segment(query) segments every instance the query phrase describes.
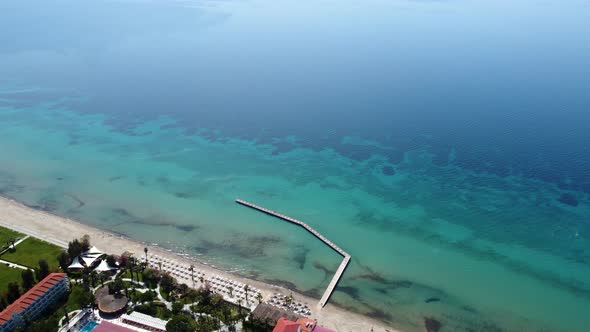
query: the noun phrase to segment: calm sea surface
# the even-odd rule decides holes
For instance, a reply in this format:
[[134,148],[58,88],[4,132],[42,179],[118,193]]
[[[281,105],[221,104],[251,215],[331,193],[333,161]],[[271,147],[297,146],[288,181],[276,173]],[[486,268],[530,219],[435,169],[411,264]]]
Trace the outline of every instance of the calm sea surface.
[[345,0],[142,1],[4,0],[0,2],[0,193],[29,205],[135,238],[194,255],[219,267],[256,278],[282,284],[319,298],[341,259],[305,231],[234,204],[235,197],[251,201],[307,222],[353,255],[352,261],[331,302],[412,332],[423,331],[424,316],[442,321],[444,331],[586,331],[590,323],[590,39],[590,5],[589,1]]

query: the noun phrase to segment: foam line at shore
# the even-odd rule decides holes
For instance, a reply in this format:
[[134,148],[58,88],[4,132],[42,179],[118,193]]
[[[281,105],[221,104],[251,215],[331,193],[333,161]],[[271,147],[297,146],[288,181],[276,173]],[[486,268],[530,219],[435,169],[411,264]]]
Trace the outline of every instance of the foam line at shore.
[[[29,207],[10,199],[0,197],[0,213],[2,217],[2,226],[40,238],[46,241],[63,247],[74,238],[89,234],[92,244],[110,254],[120,254],[126,251],[142,254],[146,246],[150,253],[169,258],[184,264],[191,264],[208,275],[218,275],[251,285],[261,290],[262,296],[266,298],[277,292],[288,294],[291,290],[275,285],[247,278],[214,268],[210,265],[190,257],[184,256],[161,247],[146,244],[111,232],[98,229],[67,218],[62,217]],[[340,331],[380,331],[401,332],[389,327],[384,326],[382,322],[373,319],[344,309],[334,305],[328,305],[322,310],[314,310],[312,318],[317,319],[324,326]],[[294,297],[301,302],[311,303],[318,300],[293,291]]]

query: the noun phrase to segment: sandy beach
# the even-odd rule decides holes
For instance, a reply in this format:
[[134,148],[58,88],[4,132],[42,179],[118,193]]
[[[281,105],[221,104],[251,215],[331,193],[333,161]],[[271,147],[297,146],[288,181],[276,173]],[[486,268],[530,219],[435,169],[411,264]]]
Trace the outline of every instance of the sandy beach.
[[[288,294],[292,291],[283,287],[245,278],[219,270],[202,262],[185,257],[159,247],[150,245],[86,225],[76,221],[31,208],[13,200],[0,197],[0,226],[8,227],[27,234],[61,246],[67,246],[68,241],[88,234],[93,245],[110,254],[120,254],[126,251],[135,252],[140,258],[143,254],[144,248],[148,247],[150,254],[155,254],[187,264],[192,264],[207,276],[217,275],[246,283],[260,289],[265,298],[276,292]],[[385,326],[380,322],[358,314],[350,312],[329,303],[321,311],[317,306],[318,300],[293,292],[293,295],[297,301],[308,303],[312,310],[312,318],[316,319],[320,325],[340,331],[381,331],[400,332],[397,330]],[[189,284],[188,280],[178,280]]]

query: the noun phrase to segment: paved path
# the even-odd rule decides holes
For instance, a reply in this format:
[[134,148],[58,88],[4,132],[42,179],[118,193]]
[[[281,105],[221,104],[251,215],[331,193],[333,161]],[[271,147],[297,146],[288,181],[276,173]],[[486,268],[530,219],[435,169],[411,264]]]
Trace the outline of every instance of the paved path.
[[135,284],[137,284],[145,288],[146,288],[146,286],[144,282],[135,280],[130,278],[122,278],[123,281],[126,281],[131,282]]
[[26,236],[21,239],[20,239],[14,243],[14,246],[16,246],[21,243],[25,240],[29,238],[31,236],[27,235]]
[[[95,292],[99,289],[106,285],[115,281],[116,277],[115,275],[107,280],[104,281],[104,283],[99,282],[101,281],[96,281],[100,284],[99,285],[93,288],[93,292]],[[145,283],[128,278],[122,278],[122,281],[126,281],[131,282],[145,288]]]
[[30,237],[31,236],[27,235],[26,236],[18,240],[13,244],[10,245],[5,249],[1,252],[0,251],[0,256],[7,252],[8,251],[12,248],[15,247],[22,242]]
[[[11,268],[18,268],[24,270],[33,270],[32,268],[8,261],[7,261],[0,259],[0,263],[7,265]],[[14,247],[21,243],[25,240],[29,238],[31,236],[26,235],[26,236],[21,239],[20,239],[14,243]],[[12,248],[12,244],[11,246],[0,253],[0,256]]]
[[166,305],[167,309],[172,310],[172,302],[170,302],[163,298],[163,297],[160,292],[160,286],[158,283],[158,285],[155,291],[156,291],[157,296],[160,301]]
[[11,262],[3,260],[0,259],[0,263],[3,264],[8,265],[8,267],[12,268],[16,268],[24,270],[34,270],[28,267]]

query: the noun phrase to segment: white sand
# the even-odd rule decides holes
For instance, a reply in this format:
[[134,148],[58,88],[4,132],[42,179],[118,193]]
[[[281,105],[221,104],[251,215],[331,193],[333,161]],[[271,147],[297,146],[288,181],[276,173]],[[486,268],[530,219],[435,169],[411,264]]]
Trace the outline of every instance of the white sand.
[[[245,278],[222,271],[202,263],[188,259],[158,247],[155,247],[136,241],[65,218],[42,211],[33,209],[15,201],[0,197],[0,226],[12,228],[23,233],[38,237],[50,242],[63,246],[75,238],[79,238],[85,235],[90,235],[91,244],[108,253],[119,255],[127,250],[133,252],[139,257],[143,257],[145,246],[149,249],[149,254],[155,254],[187,264],[193,264],[196,269],[204,273],[207,278],[212,275],[217,275],[249,284],[261,290],[264,298],[278,292],[287,295],[292,292],[282,287]],[[374,331],[381,331],[400,332],[394,329],[385,326],[381,323],[370,318],[344,310],[329,303],[321,310],[317,307],[318,300],[293,292],[294,300],[306,303],[312,308],[312,318],[317,319],[320,325],[340,331],[347,332]]]

